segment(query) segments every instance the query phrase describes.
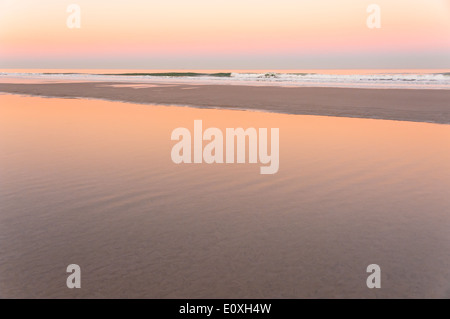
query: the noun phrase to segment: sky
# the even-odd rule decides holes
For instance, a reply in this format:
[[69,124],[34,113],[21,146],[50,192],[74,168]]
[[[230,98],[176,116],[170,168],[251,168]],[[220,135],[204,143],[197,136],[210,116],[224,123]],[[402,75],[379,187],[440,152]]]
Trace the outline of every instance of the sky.
[[[68,68],[166,69],[357,69],[450,68],[450,0],[238,0],[162,0],[158,1],[120,0],[38,0],[0,0],[0,68]],[[368,28],[366,21],[373,12],[366,12],[369,4],[377,4],[380,9],[380,28]],[[80,28],[69,28],[66,23],[71,13],[66,11],[70,4],[77,4],[80,9]]]

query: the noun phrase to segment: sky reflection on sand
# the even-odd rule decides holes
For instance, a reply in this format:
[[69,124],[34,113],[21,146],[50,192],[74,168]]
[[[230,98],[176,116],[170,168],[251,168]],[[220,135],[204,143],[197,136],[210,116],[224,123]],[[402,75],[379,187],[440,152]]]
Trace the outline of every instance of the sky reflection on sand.
[[[26,97],[0,94],[0,248],[0,297],[138,297],[163,298],[362,297],[450,297],[450,195],[450,126],[424,123],[292,115],[270,113],[139,105],[107,101]],[[170,160],[171,132],[176,127],[192,127],[194,119],[202,119],[205,127],[280,127],[280,171],[273,175],[259,175],[259,164],[177,165]],[[75,291],[67,289],[65,268],[70,262],[81,265],[83,289]],[[373,263],[380,264],[382,271],[382,290],[369,290],[366,286],[366,266]]]

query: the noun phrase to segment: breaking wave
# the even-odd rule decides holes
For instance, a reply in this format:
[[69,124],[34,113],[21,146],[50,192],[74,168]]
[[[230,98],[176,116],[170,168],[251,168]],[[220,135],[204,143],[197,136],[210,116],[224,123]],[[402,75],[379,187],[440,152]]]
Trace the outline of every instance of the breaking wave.
[[106,73],[100,74],[78,73],[8,73],[2,72],[0,77],[16,77],[65,81],[87,81],[140,82],[168,82],[202,84],[251,85],[284,86],[325,87],[383,88],[413,88],[450,89],[450,73],[386,73],[364,74],[332,74],[310,73],[280,73],[276,72],[256,73],[225,72],[217,73],[182,72],[124,73]]

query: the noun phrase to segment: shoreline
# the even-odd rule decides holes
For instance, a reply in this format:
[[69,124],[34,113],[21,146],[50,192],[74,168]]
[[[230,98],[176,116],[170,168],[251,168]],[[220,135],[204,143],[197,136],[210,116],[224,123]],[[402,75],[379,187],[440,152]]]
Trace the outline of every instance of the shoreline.
[[247,110],[288,114],[394,120],[443,124],[450,124],[450,90],[404,89],[373,89],[351,88],[293,87],[254,86],[222,85],[205,85],[165,83],[129,83],[123,84],[116,82],[69,82],[67,83],[41,83],[37,84],[19,83],[0,83],[0,93],[4,93],[59,98],[86,98],[142,104],[151,104],[221,109]]

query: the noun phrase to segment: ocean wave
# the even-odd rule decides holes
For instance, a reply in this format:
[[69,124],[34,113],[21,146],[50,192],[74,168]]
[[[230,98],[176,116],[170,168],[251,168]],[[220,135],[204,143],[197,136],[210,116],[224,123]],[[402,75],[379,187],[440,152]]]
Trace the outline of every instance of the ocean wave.
[[102,75],[123,76],[145,76],[166,77],[231,77],[231,73],[207,73],[185,72],[167,72],[165,73],[128,73],[106,74],[95,74],[98,75]]
[[369,74],[365,75],[355,74],[347,75],[308,73],[276,73],[270,72],[268,73],[231,73],[232,78],[247,80],[264,80],[287,81],[317,81],[321,80],[330,81],[386,81],[448,81],[450,73],[415,74]]
[[0,76],[64,81],[91,81],[134,82],[169,82],[203,84],[248,85],[291,86],[320,87],[343,87],[366,88],[411,88],[450,89],[450,73],[383,73],[361,74],[335,74],[313,73],[295,73],[267,72],[263,73],[239,72],[203,73],[197,72],[158,72],[144,73],[140,72],[130,73],[60,73],[56,72],[50,73],[10,73],[2,72]]

